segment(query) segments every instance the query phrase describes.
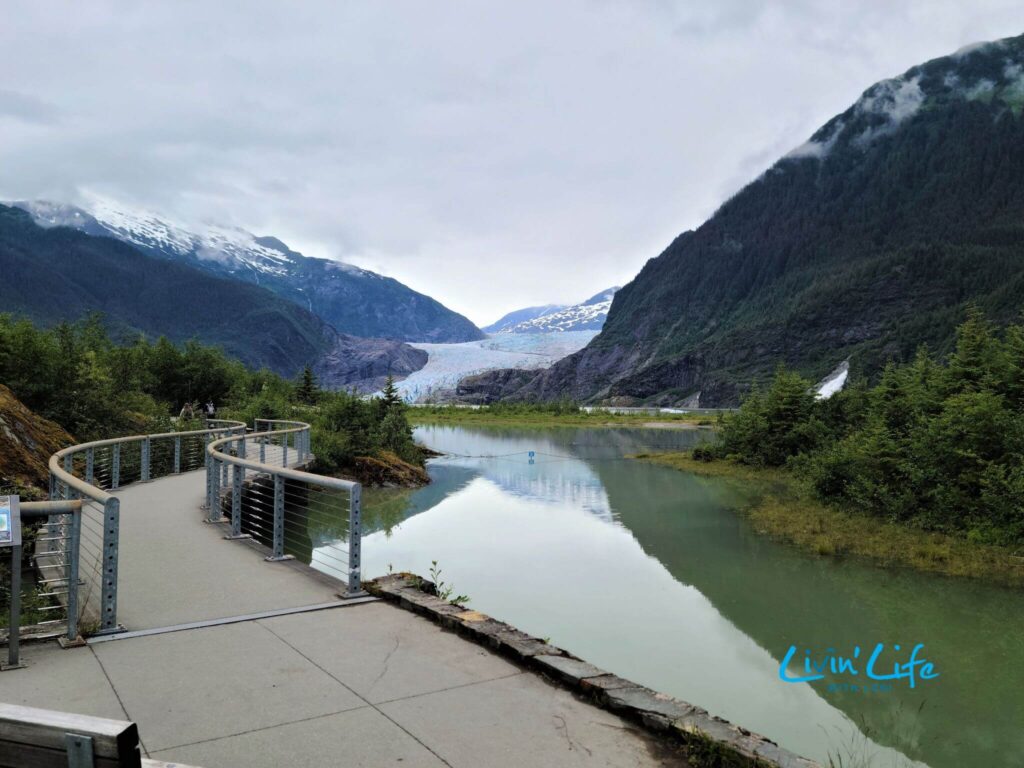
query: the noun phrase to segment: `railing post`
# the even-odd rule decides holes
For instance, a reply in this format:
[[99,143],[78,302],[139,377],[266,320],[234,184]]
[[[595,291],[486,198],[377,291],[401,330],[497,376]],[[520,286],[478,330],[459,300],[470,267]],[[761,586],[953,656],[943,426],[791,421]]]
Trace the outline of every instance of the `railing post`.
[[216,458],[211,456],[212,466],[211,494],[208,515],[209,522],[218,522],[221,516],[220,501],[220,491],[221,469]]
[[244,538],[250,538],[241,534],[241,507],[242,483],[244,468],[234,464],[232,468],[232,502],[231,525],[231,534],[225,538],[233,539]]
[[259,442],[259,459],[260,463],[266,463],[266,437],[258,438]]
[[283,450],[283,457],[282,466],[287,468],[288,464],[288,449],[289,433],[285,431],[282,436],[283,438],[282,444]]
[[204,437],[204,446],[203,450],[206,479],[206,498],[205,507],[208,512],[212,507],[212,459],[207,449],[210,441],[208,435]]
[[77,513],[71,513],[71,531],[67,546],[66,561],[68,565],[67,574],[68,599],[67,606],[67,640],[72,643],[76,642],[78,638],[78,617],[80,537],[81,533],[81,510]]
[[90,486],[93,482],[94,474],[94,448],[88,448],[86,452],[86,465],[85,480]]
[[355,597],[364,594],[361,588],[361,488],[360,484],[355,484],[350,491],[349,530],[348,555],[349,559],[348,568],[348,582],[345,597]]
[[113,445],[111,476],[111,490],[116,490],[119,488],[120,478],[120,466],[121,446],[120,442]]
[[56,497],[57,485],[55,475],[50,471],[48,482],[48,498],[53,501]]
[[8,669],[15,669],[25,666],[20,663],[21,596],[21,580],[22,544],[10,547],[10,567],[11,573],[9,606],[10,616],[8,628],[8,660],[5,666]]
[[110,498],[104,505],[103,556],[103,581],[99,634],[106,634],[119,631],[117,620],[118,560],[119,520],[119,498]]
[[273,554],[268,560],[274,561],[288,559],[284,553],[284,493],[285,479],[279,475],[275,474],[274,479],[273,504]]
[[[66,473],[73,474],[73,454],[68,453],[64,458],[64,469]],[[69,484],[65,483],[64,486],[65,490],[63,496],[66,499],[77,498],[71,488]]]
[[141,449],[141,482],[148,482],[150,479],[150,440],[148,436],[142,440]]
[[222,470],[221,468],[222,474],[220,485],[222,487],[227,487],[229,478],[228,471],[229,473],[228,463],[224,461],[221,462]]
[[180,473],[181,461],[181,436],[174,438],[174,463],[173,470],[174,474]]

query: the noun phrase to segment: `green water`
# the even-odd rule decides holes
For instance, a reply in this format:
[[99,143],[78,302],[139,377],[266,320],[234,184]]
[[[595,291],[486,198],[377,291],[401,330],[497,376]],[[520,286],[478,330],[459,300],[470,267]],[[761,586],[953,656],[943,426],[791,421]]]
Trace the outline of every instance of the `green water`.
[[[758,535],[735,511],[744,499],[737,487],[623,457],[633,452],[685,448],[704,438],[701,433],[679,430],[418,427],[417,440],[449,455],[431,462],[432,485],[412,493],[367,494],[364,574],[374,577],[392,568],[426,574],[437,559],[444,579],[472,598],[471,606],[553,642],[606,669],[698,705],[811,758],[849,766],[929,765],[933,768],[1024,765],[1024,594],[977,583],[875,567],[860,561],[825,559],[807,555]],[[919,642],[941,676],[910,689],[904,680],[893,683],[890,692],[835,692],[824,682],[790,684],[779,679],[779,664],[790,645],[849,654],[855,645],[870,650],[879,642],[909,648]]]

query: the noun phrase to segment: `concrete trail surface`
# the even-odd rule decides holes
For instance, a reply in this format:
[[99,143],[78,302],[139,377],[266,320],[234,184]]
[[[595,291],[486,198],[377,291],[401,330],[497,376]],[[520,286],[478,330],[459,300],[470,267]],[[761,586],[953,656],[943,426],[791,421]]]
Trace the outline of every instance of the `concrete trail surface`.
[[[121,489],[119,618],[129,630],[158,629],[157,633],[93,643],[64,651],[54,643],[26,645],[21,653],[29,668],[0,673],[0,701],[137,722],[147,757],[211,768],[300,766],[388,766],[417,767],[669,766],[686,765],[642,730],[421,617],[379,601],[352,604],[336,599],[339,586],[317,578],[296,564],[264,562],[265,552],[248,542],[223,540],[223,527],[202,523],[203,472],[194,472]],[[310,606],[318,609],[161,633],[170,625]]]

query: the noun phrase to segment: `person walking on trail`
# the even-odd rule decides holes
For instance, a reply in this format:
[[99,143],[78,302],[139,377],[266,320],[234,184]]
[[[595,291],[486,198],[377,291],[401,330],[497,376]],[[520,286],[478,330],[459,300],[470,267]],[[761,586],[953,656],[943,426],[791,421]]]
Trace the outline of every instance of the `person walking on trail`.
[[212,400],[207,402],[205,408],[206,416],[208,420],[213,420],[216,416],[216,410],[214,404]]

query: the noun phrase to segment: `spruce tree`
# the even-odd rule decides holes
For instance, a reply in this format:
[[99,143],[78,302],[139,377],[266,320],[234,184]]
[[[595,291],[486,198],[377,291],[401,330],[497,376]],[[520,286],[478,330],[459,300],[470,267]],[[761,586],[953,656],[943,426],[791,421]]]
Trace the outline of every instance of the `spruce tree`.
[[390,411],[403,404],[403,401],[395,385],[393,376],[389,373],[387,377],[385,385],[382,391],[382,398],[385,412]]
[[315,377],[310,367],[306,366],[303,371],[300,382],[296,390],[296,397],[302,402],[310,405],[315,404],[318,398],[319,388]]

